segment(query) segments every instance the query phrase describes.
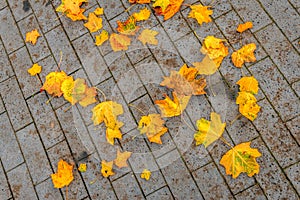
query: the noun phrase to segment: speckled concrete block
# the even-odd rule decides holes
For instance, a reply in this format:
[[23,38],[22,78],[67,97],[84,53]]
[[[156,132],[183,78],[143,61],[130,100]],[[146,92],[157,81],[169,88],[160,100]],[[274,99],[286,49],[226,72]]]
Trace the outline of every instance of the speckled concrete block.
[[295,118],[290,121],[289,120],[286,124],[288,128],[291,132],[294,137],[298,143],[299,145],[300,141],[300,116],[299,116]]
[[[8,183],[6,178],[6,174],[5,174],[3,169],[1,165],[0,166],[0,179],[2,182],[0,186],[0,198],[3,199],[8,199],[12,197]],[[2,155],[1,158],[2,160]]]
[[7,2],[10,8],[11,9],[13,14],[16,21],[18,21],[22,19],[32,13],[32,11],[30,3],[28,1],[24,1],[12,0]]
[[171,193],[168,187],[164,187],[160,189],[147,196],[147,200],[158,200],[156,199],[165,200],[169,200],[173,198]]
[[291,181],[293,185],[298,193],[299,195],[300,187],[300,179],[299,175],[300,169],[300,163],[296,163],[296,164],[289,167],[285,169],[285,173],[286,173],[288,177]]
[[262,190],[258,184],[256,185],[255,185],[236,195],[235,196],[236,199],[239,200],[249,200],[254,199],[261,200],[265,200],[267,199],[264,194]]
[[14,75],[13,69],[10,64],[8,57],[5,51],[5,49],[2,43],[0,45],[0,82],[1,82],[7,79],[11,76]]
[[35,186],[39,199],[50,200],[63,200],[63,198],[59,190],[55,188],[54,189],[53,183],[51,178],[48,178],[46,181],[42,182],[39,184]]

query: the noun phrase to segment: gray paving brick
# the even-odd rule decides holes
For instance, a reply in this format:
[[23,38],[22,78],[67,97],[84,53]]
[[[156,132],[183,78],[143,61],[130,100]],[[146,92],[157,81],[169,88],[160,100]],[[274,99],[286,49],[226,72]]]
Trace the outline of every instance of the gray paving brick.
[[[155,14],[151,13],[150,18],[147,20],[142,21],[138,22],[138,25],[142,27],[144,28],[142,29],[148,28],[150,29],[155,26],[159,23],[158,19],[157,19]],[[137,5],[133,7],[128,11],[130,15],[131,15],[136,12],[138,12],[142,9],[147,8],[151,11],[151,9],[152,9],[150,5],[137,4]],[[124,6],[127,8],[130,6],[130,2],[129,4],[128,0],[122,0]]]
[[51,177],[50,179],[49,177],[46,181],[42,182],[39,184],[35,186],[39,199],[50,200],[63,200],[63,199],[59,190],[55,188],[54,188]]
[[27,199],[32,199],[30,200],[38,199],[36,195],[35,191],[30,178],[29,173],[27,169],[25,164],[23,164],[19,166],[11,171],[7,173],[8,178],[13,195],[14,199],[18,200]]
[[32,119],[24,99],[23,98],[21,90],[19,88],[17,81],[15,77],[13,77],[1,83],[0,90],[1,95],[3,99],[4,104],[7,110],[8,115],[11,121],[14,130],[17,130],[32,122]]
[[300,81],[294,83],[293,82],[292,87],[295,91],[299,98],[300,96]]
[[247,200],[254,199],[261,200],[265,200],[266,198],[262,190],[259,186],[260,185],[255,185],[242,192],[234,196],[238,200]]
[[26,43],[26,45],[32,58],[33,62],[36,62],[44,58],[49,55],[51,53],[49,49],[45,39],[40,29],[39,30],[39,25],[34,15],[31,15],[26,18],[18,22],[18,25],[19,27],[24,40],[26,39],[26,33],[31,31],[35,29],[37,29],[41,37],[38,37],[37,43],[34,45],[33,45],[30,43]]
[[[171,191],[175,198],[176,199],[183,199],[187,197],[187,196],[191,199],[203,199],[200,193],[198,188],[193,180],[192,176],[191,176],[186,167],[177,150],[173,150],[167,154],[162,157],[160,157],[157,161],[160,167],[168,185],[169,185]],[[184,179],[181,177],[185,177]]]
[[3,45],[1,42],[0,47],[0,82],[1,82],[13,75],[14,75],[14,73],[11,66],[8,58]]
[[134,177],[133,173],[128,173],[128,174],[112,182],[114,189],[119,199],[133,199],[131,200],[138,199],[144,199],[142,192],[138,185],[136,180]]
[[288,39],[292,41],[297,38],[299,37],[300,31],[300,19],[299,15],[295,9],[287,2],[284,0],[279,0],[275,1],[271,0],[260,0],[260,2],[268,13],[269,13],[276,23],[285,34],[288,38]]
[[62,61],[60,67],[60,69],[65,71],[68,74],[75,71],[81,67],[76,55],[68,39],[61,26],[59,26],[49,32],[45,35],[51,50],[54,56],[57,63],[59,63],[60,57],[60,51],[62,51]]
[[296,164],[289,167],[285,169],[285,173],[286,173],[288,178],[290,179],[294,187],[298,193],[299,195],[300,187],[300,178],[299,174],[300,168],[300,163],[296,163]]
[[96,85],[103,81],[111,76],[106,65],[103,58],[97,49],[92,38],[89,34],[86,34],[81,37],[77,39],[73,42],[74,47],[81,61],[83,68],[87,74],[92,83],[92,85]]
[[261,157],[257,158],[257,161],[260,166],[260,170],[259,174],[255,175],[257,181],[264,192],[268,200],[269,199],[298,199],[297,195],[290,184],[290,183],[282,172],[280,168],[270,153],[261,139],[260,137],[252,142],[251,148],[257,148],[262,155]]
[[147,200],[158,200],[156,199],[164,200],[168,200],[173,199],[170,191],[168,187],[164,187],[147,196]]
[[6,111],[3,103],[1,95],[0,96],[0,114]]
[[21,48],[11,54],[10,55],[9,57],[15,72],[21,89],[23,93],[25,98],[27,98],[39,91],[42,85],[38,78],[35,76],[31,76],[27,71],[28,69],[32,67],[33,64],[28,53],[27,49],[24,47]]
[[2,9],[7,6],[7,4],[6,0],[0,0],[0,9]]
[[286,124],[288,128],[291,132],[294,137],[298,143],[299,145],[300,143],[300,130],[299,132],[300,128],[300,116],[297,117],[292,120],[287,122]]
[[23,46],[25,44],[24,43],[20,34],[17,28],[16,24],[10,11],[8,7],[7,7],[0,11],[0,24],[2,28],[0,30],[0,35],[2,39],[4,45],[8,53],[10,53],[15,50]]
[[232,6],[242,19],[244,22],[249,21],[250,21],[253,23],[253,27],[250,31],[254,32],[258,30],[271,23],[272,23],[271,19],[256,0],[242,1],[244,0],[235,0],[231,1],[231,3]]
[[272,64],[271,59],[267,58],[250,68],[250,70],[258,81],[261,88],[264,92],[267,98],[271,101],[275,108],[279,113],[283,120],[286,121],[298,115],[300,111],[299,103],[299,99],[290,87],[278,70],[274,64]]
[[300,39],[298,39],[294,41],[293,44],[296,49],[298,52],[299,54],[300,52]]
[[125,10],[121,1],[117,1],[103,0],[97,0],[100,6],[105,9],[104,13],[105,15],[109,20],[115,17],[121,13]]
[[229,2],[227,1],[229,0],[220,0],[213,2],[210,0],[201,0],[202,4],[206,6],[212,6],[214,12],[212,16],[214,18],[216,18],[224,14],[232,9],[232,8]]
[[295,8],[299,8],[300,6],[300,2],[296,0],[289,0],[292,6],[297,7]]
[[[62,159],[70,164],[75,164],[70,151],[66,142],[64,141],[60,143],[51,148],[52,149],[47,150],[50,161],[52,166],[56,173],[57,169],[57,164],[60,159]],[[68,199],[81,199],[87,196],[87,192],[84,185],[83,181],[80,176],[78,170],[74,169],[73,172],[74,179],[70,184],[68,187]],[[66,188],[64,188],[60,190],[62,190],[64,196],[65,198],[66,192]]]
[[263,29],[259,31],[255,34],[258,40],[263,46],[266,51],[270,56],[279,69],[283,74],[290,84],[291,83],[296,81],[300,79],[299,78],[298,73],[299,75],[300,58],[299,54],[295,51],[293,47],[284,36],[277,27],[276,25],[272,24]]
[[[72,41],[77,38],[84,34],[89,32],[87,28],[84,26],[84,22],[83,20],[77,21],[73,21],[69,18],[66,16],[62,16],[60,19],[63,27],[66,32],[66,33],[71,41]],[[84,15],[88,16],[87,14]]]
[[4,171],[2,167],[2,165],[0,165],[0,179],[2,183],[1,182],[0,189],[0,198],[3,199],[10,199],[8,198],[12,197],[9,186],[8,187],[8,183],[6,177],[4,173]]
[[[32,13],[31,5],[29,4],[29,7],[25,7],[29,10],[25,11],[24,7],[24,3],[25,2],[16,0],[12,0],[7,2],[9,3],[8,4],[12,11],[14,16],[15,20],[18,21],[22,19]],[[26,2],[29,3],[28,1]]]
[[[147,46],[145,46],[135,37],[132,41],[131,44],[128,49],[126,53],[128,56],[128,57],[132,64],[135,64],[139,62],[145,58],[151,55],[151,53]],[[140,33],[136,34],[139,35],[139,34]],[[149,45],[148,46],[152,46],[150,45]]]
[[216,167],[213,163],[210,163],[194,172],[193,175],[205,199],[233,199],[233,197],[225,183],[225,182],[221,175],[218,171]]
[[18,142],[15,136],[15,134],[11,126],[7,113],[2,113],[0,118],[0,122],[1,130],[3,130],[0,137],[1,137],[1,147],[0,145],[1,150],[0,152],[1,160],[3,164],[5,171],[7,171],[15,167],[23,162],[24,162],[23,155],[22,157],[21,151],[18,145]]
[[42,142],[40,140],[39,135],[36,129],[33,124],[32,124],[22,129],[16,133],[17,137],[19,141],[20,145],[22,151],[32,178],[33,184],[35,185],[48,178],[49,174],[53,173],[52,172],[48,159],[43,148]]
[[29,0],[30,3],[32,8],[33,9],[36,16],[39,24],[44,33],[45,33],[52,29],[60,23],[58,19],[58,15],[55,14],[55,8],[47,1],[41,1]]
[[53,146],[64,139],[64,136],[54,112],[49,104],[46,104],[47,98],[45,94],[41,93],[27,100],[29,107],[32,113],[33,117],[43,143],[47,149]]

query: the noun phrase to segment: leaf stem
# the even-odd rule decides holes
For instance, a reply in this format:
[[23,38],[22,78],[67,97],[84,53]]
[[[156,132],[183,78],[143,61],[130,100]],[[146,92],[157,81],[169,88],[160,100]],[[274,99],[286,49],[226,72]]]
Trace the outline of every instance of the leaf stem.
[[49,104],[51,100],[52,100],[56,97],[55,96],[51,96],[50,99],[49,98],[46,102],[46,104]]
[[136,106],[132,104],[129,104],[127,105],[136,109],[141,113],[146,116],[147,114],[139,108]]
[[71,109],[73,105],[72,104],[63,111],[66,112],[70,109]]
[[105,93],[103,91],[96,87],[93,87],[102,94],[104,99],[104,103],[107,99]]
[[189,129],[195,132],[197,132],[197,130],[196,130],[191,126],[188,124],[183,115],[181,117],[183,121],[187,126]]
[[132,5],[128,7],[125,11],[125,12],[129,12],[129,10],[133,7],[134,7],[135,4],[132,4]]
[[60,70],[61,72],[60,66],[62,61],[62,57],[63,57],[62,51],[60,51],[60,59],[57,67],[59,72]]
[[241,117],[242,117],[242,114],[238,114],[230,123],[230,125],[231,125]]
[[223,142],[231,148],[233,149],[233,147],[222,135],[220,138],[222,142]]

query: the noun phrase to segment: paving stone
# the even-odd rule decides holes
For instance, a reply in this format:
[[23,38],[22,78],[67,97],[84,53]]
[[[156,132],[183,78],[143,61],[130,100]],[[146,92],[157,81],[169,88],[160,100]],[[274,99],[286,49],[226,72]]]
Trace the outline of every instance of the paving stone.
[[61,26],[59,26],[49,32],[45,35],[51,50],[54,56],[57,63],[59,63],[60,57],[60,51],[62,51],[62,61],[60,67],[60,69],[65,71],[68,74],[73,72],[80,68],[81,68],[80,64],[74,51],[70,43]]
[[299,98],[300,96],[300,81],[296,82],[292,85],[292,87],[295,91]]
[[[114,192],[112,187],[111,184],[108,179],[99,174],[101,174],[101,168],[100,164],[101,162],[99,158],[96,154],[92,154],[80,162],[81,163],[86,163],[88,172],[81,173],[81,174],[86,184],[91,199],[117,199]],[[94,180],[93,184],[90,183]]]
[[0,114],[1,114],[6,111],[3,103],[1,95],[0,96]]
[[[0,189],[0,198],[3,199],[10,199],[8,198],[12,197],[9,186],[8,187],[8,183],[5,175],[4,170],[2,167],[2,165],[0,165],[0,179],[2,183],[1,182]],[[2,159],[2,156],[1,157]]]
[[296,163],[296,164],[289,167],[285,169],[285,173],[286,173],[288,178],[290,179],[294,187],[299,194],[300,188],[300,178],[299,174],[300,168],[300,163]]
[[300,39],[298,39],[294,41],[293,44],[296,49],[298,52],[299,54],[300,52]]
[[[175,198],[176,199],[183,199],[187,197],[187,196],[191,199],[203,199],[202,195],[200,194],[199,190],[194,181],[191,175],[187,169],[177,150],[173,150],[167,154],[157,160],[158,164],[161,168],[162,172],[171,191]],[[184,179],[181,177],[185,177]]]
[[47,98],[45,94],[44,93],[40,93],[31,98],[27,100],[28,105],[30,109],[41,138],[46,149],[47,149],[53,146],[64,139],[64,136],[59,124],[59,123],[54,112],[49,104],[46,104]]
[[271,60],[268,58],[249,68],[258,81],[261,88],[264,92],[266,96],[272,103],[272,104],[279,113],[283,120],[286,121],[300,114],[300,110],[299,103],[299,99],[290,87],[284,78],[280,73],[274,64],[272,64]]
[[103,9],[104,7],[104,13],[105,15],[109,20],[115,17],[121,13],[125,10],[123,6],[121,1],[117,1],[103,0],[97,0],[99,4]]
[[63,200],[62,196],[61,195],[60,190],[54,188],[53,183],[51,178],[48,178],[46,181],[42,182],[39,184],[35,186],[39,199],[52,200]]
[[193,175],[199,187],[201,192],[203,195],[205,199],[224,199],[226,196],[226,199],[234,199],[230,191],[226,185],[224,180],[214,164],[215,163],[211,163],[194,172]]
[[268,199],[298,199],[297,195],[293,189],[289,181],[288,181],[278,165],[275,161],[273,157],[268,150],[265,145],[261,138],[259,138],[253,141],[251,146],[252,148],[256,148],[261,152],[262,156],[256,159],[258,163],[260,166],[260,170],[259,174],[255,175],[255,177],[267,198]]
[[103,81],[111,76],[110,72],[109,72],[105,62],[103,58],[95,45],[93,40],[89,34],[85,34],[85,35],[79,38],[74,41],[73,42],[74,47],[81,61],[83,68],[87,74],[92,83],[92,85],[96,85]]
[[216,18],[226,13],[232,9],[232,8],[229,2],[227,1],[229,0],[220,0],[213,2],[210,0],[201,0],[201,1],[204,6],[212,6],[214,12],[213,13],[212,17],[215,18]]
[[39,135],[36,129],[33,124],[32,124],[22,129],[16,133],[22,151],[32,178],[33,184],[35,185],[46,179],[52,172],[49,162],[46,155],[44,151],[42,151],[43,147],[42,143],[40,140]]
[[291,5],[297,8],[299,8],[300,6],[300,2],[296,0],[290,0]]
[[8,7],[7,7],[0,11],[0,24],[2,28],[0,30],[0,34],[5,48],[8,53],[8,54],[17,49],[25,45],[20,34],[17,27],[13,17]]
[[[288,39],[292,41],[297,38],[299,37],[300,31],[300,20],[299,15],[295,9],[287,2],[283,0],[274,1],[270,0],[260,0],[260,2],[268,13],[270,14],[273,19],[280,28],[288,38]],[[278,13],[282,13],[279,16]]]
[[19,27],[24,40],[26,40],[26,34],[27,32],[31,32],[32,30],[37,29],[41,37],[38,37],[37,43],[35,45],[31,45],[33,44],[27,42],[26,45],[32,58],[33,62],[37,62],[42,59],[51,54],[45,39],[40,29],[39,30],[39,25],[34,15],[31,15],[26,18],[18,22],[18,25]]
[[287,127],[291,132],[294,137],[298,143],[299,145],[300,143],[300,130],[299,132],[300,128],[300,116],[299,116],[295,118],[290,121],[289,121],[286,123]]
[[262,190],[259,186],[260,185],[255,185],[246,190],[234,196],[238,200],[248,200],[253,199],[262,200],[266,200],[266,198]]
[[[89,32],[87,28],[84,25],[84,21],[82,20],[73,22],[70,18],[66,17],[68,16],[64,16],[60,18],[62,25],[69,39],[72,41],[77,38]],[[84,13],[87,17],[88,16],[87,11]]]
[[230,2],[232,6],[242,19],[244,22],[251,21],[253,24],[253,28],[251,28],[251,31],[254,32],[262,28],[271,23],[272,23],[272,20],[270,18],[260,5],[256,0],[242,1],[244,0],[234,0]]
[[4,47],[2,43],[0,45],[0,82],[4,81],[5,80],[11,76],[15,74],[14,73],[11,66],[6,53]]
[[263,29],[259,31],[255,34],[258,40],[263,46],[265,50],[271,58],[288,81],[290,83],[294,82],[300,79],[297,74],[299,74],[300,56],[280,31],[275,24],[272,24]]
[[[34,11],[35,15],[37,18],[39,24],[44,33],[45,33],[49,31],[60,24],[60,23],[58,15],[61,15],[61,12],[60,14],[56,14],[55,10],[55,6],[54,8],[49,1],[41,1],[29,0],[30,3],[32,8]],[[54,0],[52,2],[56,2]]]
[[147,196],[147,200],[156,200],[158,199],[163,200],[167,200],[172,199],[172,196],[170,191],[168,187],[166,187],[168,186],[164,187]]
[[[146,20],[140,21],[139,20],[138,25],[144,29],[148,28],[150,29],[158,24],[160,22],[157,19],[155,14],[151,13],[150,18]],[[136,5],[130,9],[129,9],[128,13],[131,15],[136,12],[138,12],[143,9],[146,8],[148,8],[151,12],[151,5],[139,4]],[[126,8],[127,9],[131,4],[127,1],[129,0],[122,0],[123,4]]]
[[25,47],[21,47],[23,48],[19,49],[11,54],[10,55],[9,57],[15,72],[21,89],[23,93],[25,98],[27,98],[38,92],[42,85],[41,84],[37,79],[38,78],[34,76],[30,76],[30,75],[27,70],[31,67],[32,67],[33,64]]
[[14,130],[17,130],[32,122],[32,119],[24,99],[23,98],[21,90],[19,88],[17,81],[15,77],[13,77],[1,83],[0,90],[1,95],[9,117],[13,126]]
[[132,64],[135,64],[147,57],[151,55],[151,53],[147,46],[152,46],[152,45],[149,45],[145,46],[135,37],[136,38],[132,39],[131,43],[126,52],[127,55]]
[[25,163],[15,168],[9,172],[7,174],[11,189],[12,189],[12,191],[14,199],[18,200],[25,199],[32,199],[30,200],[38,199],[35,192],[34,188],[31,181],[29,173],[26,167]]
[[114,189],[119,199],[133,199],[131,200],[138,199],[144,199],[141,189],[140,189],[134,176],[133,173],[128,173],[128,174],[112,182]]
[[[53,168],[56,173],[57,171],[57,163],[58,163],[60,159],[62,159],[70,164],[74,164],[75,161],[73,159],[67,143],[65,142],[67,141],[64,141],[60,143],[51,148],[52,149],[47,150],[50,161]],[[74,179],[70,185],[68,187],[68,199],[81,199],[87,196],[87,192],[84,185],[83,181],[78,171],[79,170],[73,170],[73,173]],[[66,192],[66,188],[64,188],[60,190],[62,190],[64,196],[65,198]]]
[[82,159],[82,155],[90,154],[94,152],[95,150],[90,138],[87,130],[84,124],[76,107],[73,107],[68,110],[67,110],[69,106],[68,104],[56,110],[56,113],[61,125],[65,136],[70,146],[72,152],[72,156],[74,157],[76,161]]
[[30,3],[28,1],[24,1],[12,0],[13,1],[8,1],[8,4],[13,13],[15,20],[18,21],[22,19],[32,13],[32,11]]
[[6,0],[0,0],[0,9],[2,9],[7,6],[7,4]]

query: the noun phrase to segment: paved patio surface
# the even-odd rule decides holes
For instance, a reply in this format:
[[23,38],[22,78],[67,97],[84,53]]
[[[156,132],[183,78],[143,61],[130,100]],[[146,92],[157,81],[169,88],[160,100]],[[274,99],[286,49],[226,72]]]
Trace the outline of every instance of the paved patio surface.
[[[68,199],[84,200],[91,199],[231,199],[284,199],[295,200],[300,198],[300,108],[299,104],[300,84],[300,0],[186,0],[185,4],[201,3],[207,5],[211,4],[213,11],[213,22],[199,26],[195,19],[187,18],[190,9],[185,6],[171,19],[167,21],[152,14],[150,20],[142,23],[142,27],[159,31],[158,46],[145,47],[135,40],[127,52],[113,52],[108,42],[99,48],[94,45],[95,34],[90,34],[81,22],[72,22],[54,11],[61,1],[29,0],[25,10],[23,0],[0,0],[0,181],[0,199],[44,200],[49,199],[57,200],[65,198],[66,189],[54,189],[50,176],[57,168],[57,163],[61,158],[73,164],[87,163],[87,172],[81,173],[74,169],[75,178],[68,188]],[[225,58],[218,73],[209,79],[210,88],[215,94],[208,91],[207,95],[193,97],[183,115],[185,122],[180,117],[166,118],[166,125],[170,130],[162,137],[163,145],[151,144],[136,131],[137,123],[143,114],[135,108],[140,108],[144,113],[159,112],[153,102],[164,97],[164,93],[169,93],[160,83],[170,70],[178,70],[184,62],[188,64],[202,60],[203,56],[199,51],[202,39],[209,35],[226,39],[231,53],[245,44],[254,42],[258,47],[255,53],[258,62],[248,63],[241,70],[233,66],[229,56]],[[56,70],[60,59],[60,50],[63,54],[61,69],[72,76],[86,79],[89,85],[95,86],[104,91],[108,99],[123,104],[124,114],[118,118],[126,124],[122,129],[123,139],[117,141],[115,146],[108,145],[105,138],[105,127],[101,125],[96,127],[91,122],[91,109],[94,105],[83,108],[77,105],[72,107],[62,97],[46,102],[50,97],[44,92],[39,91],[48,73]],[[252,177],[242,174],[236,180],[226,174],[224,167],[219,164],[221,157],[229,149],[220,139],[207,149],[201,145],[196,147],[193,138],[193,132],[186,124],[193,124],[202,117],[208,119],[212,110],[220,113],[227,126],[223,137],[233,145],[252,140],[251,146],[257,148],[263,155],[257,159],[260,166],[260,173]],[[235,102],[238,90],[236,83],[244,75],[254,75],[259,82],[260,91],[257,97],[262,108],[256,120],[252,122],[243,117],[229,125],[238,115],[238,108]],[[145,6],[136,6],[125,12],[130,5],[127,0],[89,0],[89,4],[85,6],[87,13],[99,6],[104,7],[103,26],[110,33],[116,30],[116,20],[126,20],[128,15]],[[111,161],[115,158],[117,148],[133,152],[129,162],[129,167],[121,169],[114,168],[116,175],[106,178],[100,175],[101,160]],[[42,35],[35,46],[25,42],[25,33],[37,28]],[[235,31],[238,24],[251,20],[255,26],[241,35]],[[44,68],[37,78],[29,76],[27,69],[36,62]],[[140,174],[145,167],[153,172],[149,181],[140,178]],[[99,93],[98,100],[103,102],[103,97]]]

